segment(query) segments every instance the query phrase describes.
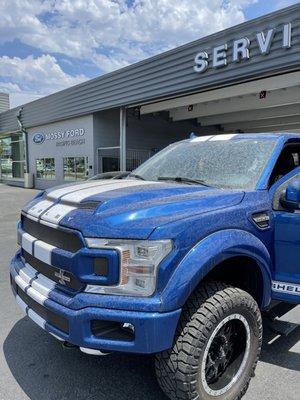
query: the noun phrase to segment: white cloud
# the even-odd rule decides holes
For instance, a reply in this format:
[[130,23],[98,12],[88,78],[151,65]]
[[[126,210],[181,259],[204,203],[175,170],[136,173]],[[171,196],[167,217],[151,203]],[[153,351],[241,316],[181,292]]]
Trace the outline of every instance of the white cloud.
[[62,53],[69,56],[79,58],[88,58],[105,71],[111,70],[161,51],[195,39],[244,21],[243,7],[256,1],[256,0],[146,0],[137,0],[129,7],[124,0],[40,0],[2,0],[0,7],[1,15],[5,17],[0,19],[0,40],[5,41],[19,38],[22,42],[38,48],[48,53]]
[[62,70],[54,54],[58,53],[75,59],[87,61],[99,69],[99,73],[114,70],[176,46],[226,28],[244,21],[243,7],[256,2],[255,0],[134,0],[130,7],[125,0],[0,0],[0,43],[9,42],[17,38],[23,43],[37,48],[45,54],[39,57],[18,58],[0,57],[0,76],[19,87],[20,93],[15,89],[15,94],[27,93],[26,98],[47,94],[78,83],[87,78],[81,75],[73,77]]
[[20,86],[14,83],[10,82],[0,82],[0,92],[9,93],[10,97],[10,106],[11,108],[36,100],[42,96],[39,94],[34,93],[25,91],[20,88]]
[[42,55],[41,57],[35,58],[31,56],[24,59],[17,57],[12,58],[5,56],[0,57],[0,76],[6,82],[0,82],[0,90],[5,91],[10,93],[12,106],[19,104],[25,99],[25,102],[33,100],[37,98],[79,83],[87,79],[87,77],[80,75],[74,77],[67,74],[62,70],[53,56],[47,55]]

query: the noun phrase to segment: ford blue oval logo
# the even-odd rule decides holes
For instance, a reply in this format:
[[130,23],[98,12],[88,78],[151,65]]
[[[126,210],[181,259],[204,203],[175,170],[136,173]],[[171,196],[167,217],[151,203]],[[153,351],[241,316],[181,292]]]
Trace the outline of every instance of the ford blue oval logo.
[[33,139],[34,143],[39,144],[43,143],[45,140],[45,135],[42,133],[36,133],[33,137]]

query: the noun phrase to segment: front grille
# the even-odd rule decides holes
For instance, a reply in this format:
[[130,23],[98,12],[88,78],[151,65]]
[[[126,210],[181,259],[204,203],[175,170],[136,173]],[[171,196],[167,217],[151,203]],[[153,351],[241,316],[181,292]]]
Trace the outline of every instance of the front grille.
[[16,293],[23,301],[26,305],[43,319],[50,324],[56,328],[67,334],[69,333],[69,323],[67,319],[55,313],[44,306],[38,303],[29,296],[22,290],[21,290],[12,277],[11,278],[11,284],[13,288]]
[[32,220],[22,215],[22,226],[24,231],[28,233],[34,237],[51,245],[70,252],[75,252],[82,248],[83,244],[79,236],[74,233],[67,231],[54,228]]
[[[33,267],[37,271],[51,280],[63,285],[76,291],[82,290],[84,288],[84,284],[75,277],[72,273],[58,268],[47,264],[31,255],[22,248],[22,254],[26,262]],[[63,279],[62,279],[62,271],[63,273]]]

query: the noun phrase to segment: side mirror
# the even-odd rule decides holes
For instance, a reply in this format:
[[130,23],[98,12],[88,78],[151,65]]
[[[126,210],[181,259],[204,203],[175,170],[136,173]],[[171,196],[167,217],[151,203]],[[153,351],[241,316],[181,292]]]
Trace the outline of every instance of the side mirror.
[[286,190],[283,194],[281,198],[281,203],[283,207],[289,210],[300,210],[300,179],[296,179],[287,186]]

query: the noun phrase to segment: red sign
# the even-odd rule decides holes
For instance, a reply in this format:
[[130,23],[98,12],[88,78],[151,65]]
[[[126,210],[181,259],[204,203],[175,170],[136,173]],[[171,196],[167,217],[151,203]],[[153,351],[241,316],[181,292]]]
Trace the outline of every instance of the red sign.
[[264,90],[260,92],[259,95],[259,99],[265,99],[267,96],[267,92],[268,91]]

